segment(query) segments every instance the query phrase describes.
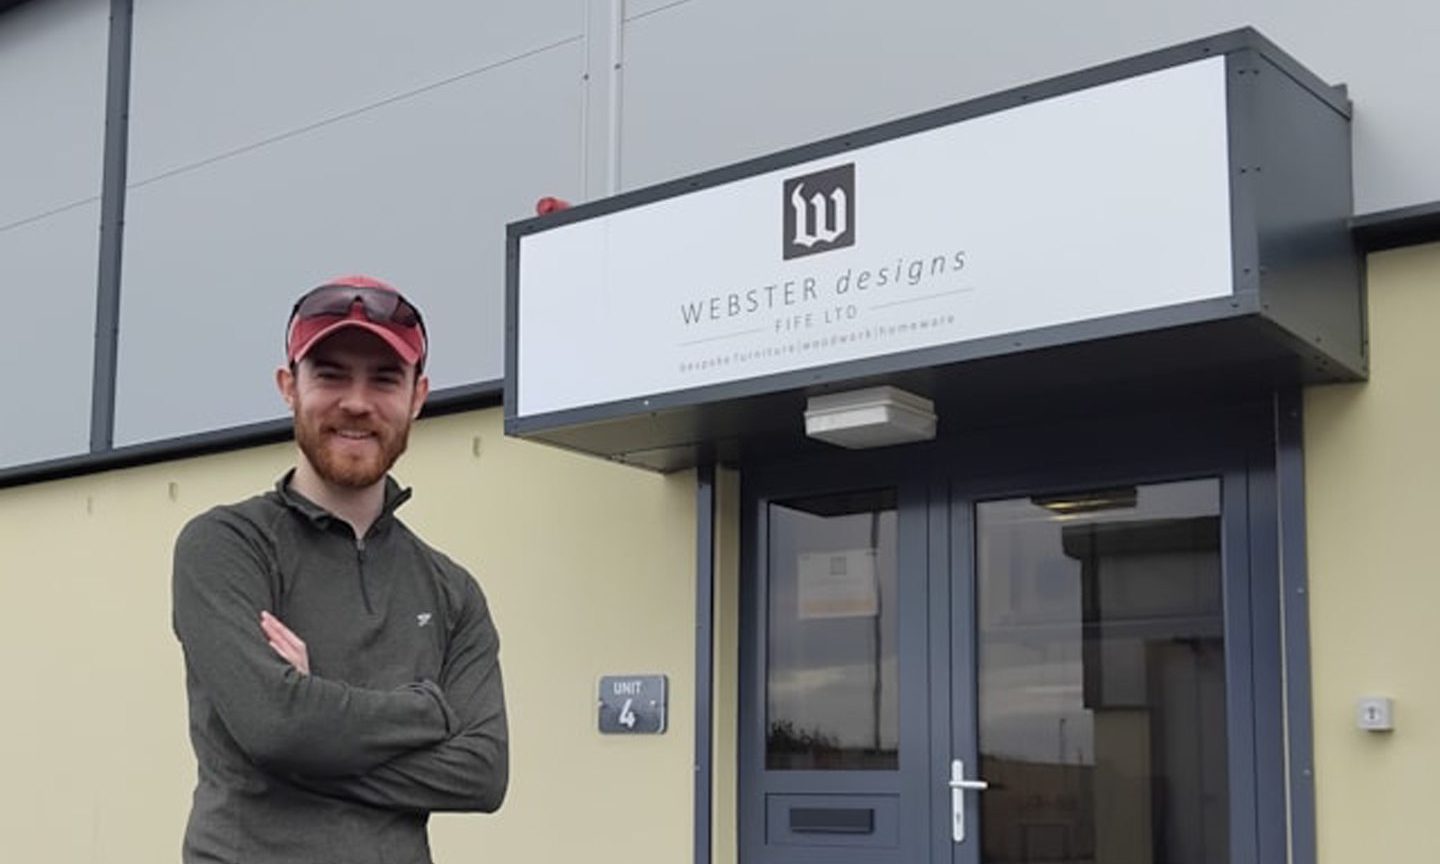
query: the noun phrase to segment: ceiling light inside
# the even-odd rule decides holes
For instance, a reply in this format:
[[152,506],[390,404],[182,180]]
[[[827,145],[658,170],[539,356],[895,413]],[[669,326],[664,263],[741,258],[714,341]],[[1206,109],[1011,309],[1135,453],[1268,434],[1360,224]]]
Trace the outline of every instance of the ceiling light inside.
[[1071,515],[1119,509],[1128,509],[1136,507],[1138,495],[1137,488],[1133,486],[1050,495],[1031,496],[1032,503],[1061,515]]

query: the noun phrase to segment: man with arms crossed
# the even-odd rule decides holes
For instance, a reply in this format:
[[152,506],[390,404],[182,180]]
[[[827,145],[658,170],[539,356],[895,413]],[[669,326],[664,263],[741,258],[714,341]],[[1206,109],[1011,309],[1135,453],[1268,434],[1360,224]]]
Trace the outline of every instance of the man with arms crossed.
[[430,863],[426,825],[430,811],[493,811],[501,805],[508,781],[508,739],[496,634],[483,593],[468,572],[420,540],[394,514],[411,494],[388,475],[428,394],[426,330],[417,310],[388,284],[366,277],[343,277],[305,294],[293,308],[286,335],[288,364],[277,371],[278,388],[293,413],[298,464],[268,493],[193,518],[176,540],[172,619],[185,656],[191,737],[200,770],[182,851],[185,863],[297,864]]

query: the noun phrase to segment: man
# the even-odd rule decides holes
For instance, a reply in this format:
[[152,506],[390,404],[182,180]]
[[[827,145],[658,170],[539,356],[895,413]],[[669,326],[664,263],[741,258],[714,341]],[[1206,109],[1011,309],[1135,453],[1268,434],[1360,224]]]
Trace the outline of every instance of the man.
[[185,527],[175,544],[173,627],[184,649],[192,740],[200,774],[183,846],[184,862],[336,863],[430,861],[426,824],[432,810],[493,811],[501,805],[508,779],[508,737],[495,630],[481,589],[465,570],[421,541],[393,513],[411,495],[388,476],[428,393],[426,331],[418,310],[389,285],[366,277],[343,277],[303,295],[292,311],[286,337],[288,363],[277,371],[276,382],[294,417],[298,464],[268,493],[200,515]]

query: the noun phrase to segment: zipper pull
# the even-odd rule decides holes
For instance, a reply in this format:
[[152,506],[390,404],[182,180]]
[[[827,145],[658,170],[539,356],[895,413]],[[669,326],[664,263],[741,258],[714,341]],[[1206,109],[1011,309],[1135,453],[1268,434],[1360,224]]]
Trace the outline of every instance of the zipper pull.
[[363,605],[366,612],[373,614],[373,609],[366,585],[365,573],[366,549],[363,537],[356,537],[357,561],[357,577]]

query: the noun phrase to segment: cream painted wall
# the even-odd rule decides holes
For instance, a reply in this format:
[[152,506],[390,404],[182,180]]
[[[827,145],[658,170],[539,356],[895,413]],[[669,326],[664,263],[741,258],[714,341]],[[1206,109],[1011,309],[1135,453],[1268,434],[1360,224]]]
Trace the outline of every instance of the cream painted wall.
[[[1322,864],[1375,860],[1440,862],[1440,834],[1433,826],[1440,753],[1440,558],[1435,544],[1440,521],[1440,338],[1440,244],[1378,253],[1368,261],[1371,375],[1369,383],[1311,388],[1305,398],[1306,493],[1319,854]],[[1371,694],[1392,696],[1396,704],[1396,732],[1364,733],[1355,726],[1355,699]]]
[[[512,782],[506,806],[495,816],[443,815],[432,821],[436,860],[648,862],[666,864],[689,859],[692,840],[694,512],[694,474],[662,476],[503,437],[499,409],[421,421],[395,474],[417,491],[401,518],[475,572],[487,591],[500,630],[512,735]],[[186,519],[215,503],[236,500],[268,486],[292,461],[286,444],[0,491],[0,654],[8,658],[0,740],[0,861],[151,863],[176,860],[195,771],[187,736],[181,656],[168,622],[170,542]],[[665,735],[628,738],[602,736],[595,730],[598,675],[661,672],[670,677],[670,723]]]
[[[433,832],[437,860],[619,861],[670,864],[690,858],[693,703],[693,474],[661,476],[504,438],[498,409],[422,421],[396,474],[418,491],[401,516],[481,576],[500,623],[512,721],[514,776],[509,800],[499,816],[437,816]],[[214,503],[240,498],[264,487],[290,463],[290,445],[274,446],[0,491],[0,652],[10,659],[0,722],[0,861],[143,862],[175,860],[195,771],[187,740],[180,654],[169,627],[169,543],[185,519]],[[1427,828],[1440,761],[1440,688],[1434,669],[1440,654],[1440,565],[1432,545],[1440,483],[1440,339],[1440,244],[1373,255],[1369,272],[1372,379],[1366,384],[1311,388],[1306,394],[1306,468],[1319,846],[1322,864],[1367,860],[1440,861],[1440,836]],[[736,475],[721,471],[718,528],[715,853],[717,862],[734,862],[734,693],[738,515]],[[603,673],[664,672],[671,680],[670,731],[655,738],[605,738],[594,730],[595,679]],[[1365,734],[1354,727],[1354,699],[1370,692],[1396,698],[1398,731],[1389,735]]]

